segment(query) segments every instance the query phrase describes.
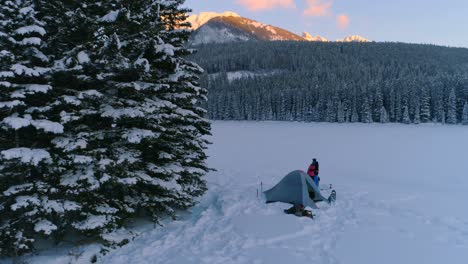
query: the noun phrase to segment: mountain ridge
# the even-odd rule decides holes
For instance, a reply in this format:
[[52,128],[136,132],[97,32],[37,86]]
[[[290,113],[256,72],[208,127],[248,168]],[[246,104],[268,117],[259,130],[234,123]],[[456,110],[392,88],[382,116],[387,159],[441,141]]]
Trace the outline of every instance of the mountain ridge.
[[218,16],[212,18],[208,21],[196,29],[191,36],[190,40],[194,45],[212,43],[222,43],[236,41],[258,40],[271,41],[284,41],[288,40],[297,41],[305,41],[302,37],[284,29],[239,16]]
[[304,32],[303,31],[302,36],[305,40],[315,42],[313,41],[324,42],[328,42],[330,41],[326,38],[319,35],[313,36],[309,33],[308,32]]
[[[222,13],[210,12],[202,12],[199,14],[190,15],[187,20],[192,25],[191,29],[194,31],[189,41],[194,45],[213,43],[221,43],[237,41],[257,40],[272,41],[285,40],[294,41],[329,42],[334,42],[319,35],[313,36],[307,32],[303,32],[301,36],[280,27],[262,23],[258,21],[241,16],[235,12],[227,11]],[[335,41],[338,42],[371,42],[368,39],[358,35],[351,35]]]

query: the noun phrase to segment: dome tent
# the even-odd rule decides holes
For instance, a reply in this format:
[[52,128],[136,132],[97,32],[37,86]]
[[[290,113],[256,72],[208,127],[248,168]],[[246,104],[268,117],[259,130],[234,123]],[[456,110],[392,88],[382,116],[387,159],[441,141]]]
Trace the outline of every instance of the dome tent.
[[272,188],[264,192],[265,197],[267,203],[280,202],[289,203],[295,205],[301,205],[315,209],[317,209],[316,202],[326,201],[328,202],[329,200],[322,196],[318,187],[313,181],[305,172],[300,170],[296,170],[288,174],[276,185]]

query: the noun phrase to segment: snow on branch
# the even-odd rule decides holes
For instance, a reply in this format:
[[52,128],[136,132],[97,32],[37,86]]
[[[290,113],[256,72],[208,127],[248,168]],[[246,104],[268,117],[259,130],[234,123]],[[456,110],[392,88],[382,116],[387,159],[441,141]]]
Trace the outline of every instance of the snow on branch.
[[54,133],[55,134],[59,134],[63,133],[64,127],[60,123],[54,122],[47,120],[31,120],[31,117],[27,114],[26,118],[16,117],[8,117],[1,121],[10,127],[16,130],[26,127],[31,126],[35,127],[37,129],[41,129],[45,131],[46,132]]
[[36,92],[45,93],[46,93],[53,88],[49,85],[32,84],[28,84],[24,86],[26,90],[26,91],[38,93]]
[[169,44],[160,44],[155,47],[156,53],[164,53],[166,55],[170,56],[174,56],[175,51],[175,47],[173,45]]
[[126,108],[116,109],[112,108],[114,107],[108,106],[102,114],[101,116],[104,117],[111,117],[114,119],[119,119],[123,117],[128,117],[132,118],[141,117],[145,117],[145,116],[144,112],[138,109],[134,108]]
[[31,125],[31,120],[29,119],[17,117],[8,117],[1,121],[10,127],[16,130],[20,129],[24,127],[27,127]]
[[86,52],[82,51],[78,53],[77,57],[79,64],[85,64],[90,62],[91,61],[88,54]]
[[0,74],[0,78],[10,78],[14,77],[14,72],[10,71],[1,71]]
[[69,157],[72,159],[75,164],[88,164],[92,162],[93,160],[93,158],[88,156],[82,155],[70,155]]
[[134,173],[135,177],[132,177],[132,179],[136,179],[136,176],[137,177],[142,181],[162,188],[168,190],[175,190],[179,191],[183,188],[177,182],[174,178],[168,181],[165,181],[158,178],[154,178],[144,172],[139,172]]
[[16,30],[15,31],[16,34],[23,35],[33,33],[38,33],[42,36],[44,36],[46,33],[45,29],[39,26],[35,25],[30,25],[32,26],[26,26],[19,28]]
[[29,38],[25,38],[19,42],[17,42],[17,44],[27,46],[27,45],[31,45],[40,46],[42,42],[43,41],[39,38],[35,37],[31,37]]
[[99,19],[100,22],[106,22],[111,23],[116,21],[120,12],[119,10],[115,11],[111,11],[107,14]]
[[139,142],[140,144],[142,140],[146,138],[151,138],[158,137],[158,134],[153,132],[153,131],[141,129],[132,129],[132,130],[125,132],[122,137],[123,138],[128,140],[128,142],[138,144]]
[[65,212],[70,211],[74,211],[78,210],[82,207],[81,206],[75,202],[69,201],[50,200],[46,197],[42,197],[42,206],[44,210],[48,213],[50,213],[54,212],[59,214],[63,214]]
[[15,200],[16,202],[10,206],[11,210],[15,211],[19,209],[27,207],[32,205],[33,206],[39,206],[40,204],[40,200],[35,196],[17,196]]
[[84,149],[86,148],[88,143],[85,139],[67,138],[60,137],[62,138],[57,138],[52,141],[53,144],[58,148],[62,149],[67,152],[69,152],[78,149]]
[[76,223],[73,224],[74,227],[79,230],[91,230],[104,227],[113,220],[113,218],[109,216],[105,215],[89,215],[86,219],[80,222]]
[[50,132],[55,134],[59,134],[63,133],[64,127],[59,123],[46,120],[32,120],[30,124],[37,128],[35,129],[41,129],[45,131],[46,132]]
[[[22,75],[38,77],[44,74],[49,71],[49,69],[40,67],[30,68],[20,64],[14,64],[11,68],[11,69],[14,73],[18,75]],[[14,77],[14,75],[9,75],[11,76],[4,76],[6,77]],[[1,74],[0,72],[0,77],[2,77]]]
[[14,195],[21,192],[33,190],[32,189],[34,185],[35,184],[30,183],[24,184],[12,186],[2,193],[6,196],[9,196]]
[[24,102],[17,100],[13,100],[15,101],[4,102],[0,102],[0,108],[13,108],[20,105],[24,105]]
[[34,12],[34,10],[32,6],[30,6],[22,8],[19,10],[20,14],[24,15],[28,15],[26,14]]
[[37,233],[42,232],[47,235],[49,235],[54,231],[58,229],[58,227],[51,222],[47,220],[42,220],[38,222],[37,222],[34,227],[34,231],[39,232]]
[[78,98],[80,99],[84,99],[86,97],[102,97],[103,95],[103,94],[96,90],[86,90],[88,91],[83,91],[78,94]]
[[18,148],[12,148],[14,149],[10,149],[2,151],[0,153],[4,159],[8,160],[19,159],[22,161],[20,162],[36,165],[43,161],[49,162],[51,158],[50,154],[46,150],[40,149]]

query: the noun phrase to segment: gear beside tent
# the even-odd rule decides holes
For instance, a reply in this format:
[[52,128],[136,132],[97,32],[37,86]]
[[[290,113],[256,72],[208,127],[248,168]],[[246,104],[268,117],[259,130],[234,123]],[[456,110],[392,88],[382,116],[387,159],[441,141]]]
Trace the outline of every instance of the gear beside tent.
[[329,202],[334,201],[333,197],[328,198],[323,197],[320,190],[310,177],[305,172],[300,170],[296,170],[287,175],[275,186],[269,190],[265,191],[264,193],[267,203],[280,202],[289,203],[295,205],[301,205],[315,209],[318,209],[316,202],[324,201]]

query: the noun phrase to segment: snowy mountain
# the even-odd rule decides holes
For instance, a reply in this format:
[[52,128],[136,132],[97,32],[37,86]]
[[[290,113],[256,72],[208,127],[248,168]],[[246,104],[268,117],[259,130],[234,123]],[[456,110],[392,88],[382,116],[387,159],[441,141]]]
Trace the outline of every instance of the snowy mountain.
[[314,36],[313,36],[307,32],[303,32],[302,35],[303,38],[308,41],[317,42],[329,42],[329,40],[328,39],[318,35]]
[[358,35],[351,35],[353,36],[344,37],[346,38],[336,40],[336,42],[370,42],[370,40]]
[[[220,16],[210,17],[216,14],[208,13],[189,18],[189,21],[194,21],[193,26],[196,29],[192,35],[190,40],[192,44],[221,43],[237,41],[258,40],[274,41],[275,40],[282,40],[303,41],[303,38],[293,33],[281,28],[261,23],[257,21],[238,16],[237,14],[229,15],[231,13],[225,13]],[[205,24],[201,23],[208,19],[209,19]]]
[[[307,32],[303,32],[301,36],[286,30],[282,28],[266,24],[247,18],[243,17],[236,13],[229,11],[223,13],[205,12],[189,16],[187,21],[191,23],[194,31],[191,37],[190,41],[193,45],[213,43],[221,43],[254,40],[264,40],[268,41],[283,40],[300,41],[323,42],[330,42],[327,38],[318,35],[313,36]],[[370,40],[358,35],[353,35],[340,39],[336,42],[369,42]]]
[[218,17],[224,17],[228,16],[237,17],[241,17],[238,14],[230,11],[227,11],[223,13],[209,12],[202,12],[199,14],[190,15],[187,20],[187,21],[191,23],[193,31],[197,29],[206,23],[213,18]]

